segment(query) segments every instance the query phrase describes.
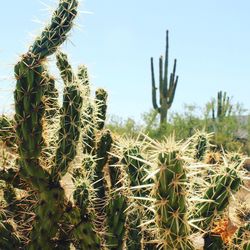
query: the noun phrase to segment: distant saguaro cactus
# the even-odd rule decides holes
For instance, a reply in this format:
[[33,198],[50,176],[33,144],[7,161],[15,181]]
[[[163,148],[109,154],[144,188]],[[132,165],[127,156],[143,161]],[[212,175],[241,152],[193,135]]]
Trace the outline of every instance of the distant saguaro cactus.
[[228,97],[226,92],[219,91],[217,95],[217,112],[215,116],[215,100],[212,101],[212,119],[215,120],[216,118],[220,120],[227,116],[231,116],[230,115],[232,111],[232,106],[230,102],[230,97]]
[[177,85],[178,81],[178,76],[176,76],[176,67],[177,61],[175,58],[174,63],[173,70],[171,74],[169,79],[168,81],[168,76],[169,54],[169,46],[168,29],[166,32],[166,44],[165,57],[164,66],[163,63],[163,56],[160,56],[159,61],[159,100],[160,106],[158,106],[157,101],[157,96],[156,92],[157,88],[155,82],[154,65],[153,61],[153,57],[151,57],[151,67],[152,89],[152,101],[153,107],[160,115],[160,123],[162,124],[166,122],[167,120],[167,114],[169,109],[170,109],[173,102]]

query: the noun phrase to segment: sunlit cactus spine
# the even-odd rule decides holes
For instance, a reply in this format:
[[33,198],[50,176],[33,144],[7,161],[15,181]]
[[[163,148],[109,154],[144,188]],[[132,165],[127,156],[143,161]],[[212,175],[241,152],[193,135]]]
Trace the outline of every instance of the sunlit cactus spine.
[[197,132],[194,137],[194,158],[198,161],[203,161],[205,158],[206,154],[208,151],[210,147],[210,141],[211,135],[201,131],[199,132]]
[[176,89],[178,81],[178,76],[176,76],[176,67],[177,61],[175,58],[172,74],[171,72],[169,80],[168,78],[169,54],[169,46],[168,29],[166,32],[166,41],[165,60],[164,60],[162,55],[159,59],[159,106],[157,103],[157,96],[156,91],[157,89],[156,85],[155,80],[154,65],[152,56],[151,58],[151,69],[152,91],[152,101],[153,107],[160,115],[160,123],[162,124],[166,122],[167,120],[167,115],[168,111],[171,107],[174,99]]
[[192,216],[192,220],[194,220],[194,224],[201,230],[208,232],[204,235],[205,243],[205,249],[218,249],[223,247],[224,243],[220,236],[215,236],[212,232],[213,227],[215,222],[219,217],[223,215],[227,207],[228,207],[231,195],[238,191],[242,183],[242,179],[240,175],[239,169],[239,164],[228,164],[225,159],[224,165],[221,166],[219,172],[213,174],[210,178],[209,184],[204,192],[204,194],[201,200],[195,204],[195,209]]
[[141,156],[142,150],[141,145],[136,145],[136,143],[132,141],[132,145],[125,146],[123,150],[123,154],[122,163],[124,165],[126,172],[128,176],[128,189],[130,190],[131,196],[128,200],[129,205],[130,203],[130,208],[127,213],[127,250],[134,250],[144,248],[144,242],[148,240],[145,235],[146,233],[143,226],[140,225],[147,219],[146,213],[149,213],[145,207],[150,206],[150,203],[145,199],[149,198],[150,190],[150,184],[153,181],[151,180],[144,181],[149,171],[149,166],[145,164],[142,155]]
[[[40,202],[36,210],[36,216],[31,235],[31,240],[29,245],[29,249],[53,249],[55,246],[51,239],[57,234],[58,225],[57,224],[64,210],[64,192],[59,183],[59,180],[51,182],[55,175],[51,178],[50,173],[41,166],[40,161],[41,152],[44,145],[43,130],[43,119],[45,111],[44,95],[46,90],[47,83],[46,70],[44,63],[47,57],[55,52],[60,45],[66,40],[68,31],[70,30],[77,12],[76,8],[79,3],[75,0],[60,0],[57,10],[53,14],[51,22],[37,38],[26,54],[22,56],[20,61],[15,65],[16,89],[14,94],[15,104],[15,116],[17,140],[19,157],[18,161],[23,178],[35,189],[39,191],[39,198]],[[55,174],[58,175],[58,171],[51,171]],[[65,169],[60,169],[62,173]]]
[[106,119],[106,114],[107,106],[106,101],[107,103],[107,92],[103,89],[97,89],[95,95],[96,104],[97,108],[96,121],[96,126],[98,130],[102,129],[104,127],[104,123]]
[[59,94],[57,89],[56,88],[55,83],[55,79],[51,76],[49,74],[45,77],[47,77],[47,82],[45,91],[44,96],[45,102],[45,113],[44,115],[46,120],[49,124],[53,124],[55,121],[55,119],[54,118],[58,116],[60,111],[60,108],[58,100]]
[[69,164],[73,160],[77,153],[77,144],[79,140],[80,135],[81,119],[81,111],[83,100],[77,79],[74,79],[74,77],[71,66],[68,62],[66,55],[61,52],[57,54],[57,65],[60,71],[63,80],[65,85],[63,96],[63,105],[61,110],[60,125],[58,144],[58,147],[56,151],[55,162],[51,172],[52,178],[57,179],[66,174]]
[[105,240],[105,244],[108,249],[113,250],[120,250],[124,249],[125,245],[126,227],[126,221],[127,215],[126,210],[128,207],[127,198],[124,192],[124,180],[123,182],[124,174],[122,169],[120,166],[120,159],[114,155],[110,158],[108,170],[109,174],[110,184],[108,195],[107,205],[105,209],[106,215],[106,220],[107,226]]
[[180,151],[176,148],[169,149],[158,153],[158,165],[157,172],[155,176],[155,185],[153,190],[155,201],[154,207],[156,216],[155,223],[157,228],[155,241],[158,243],[159,249],[169,250],[174,249],[194,249],[189,238],[191,231],[188,222],[187,213],[188,209],[187,204],[186,190],[187,184],[186,186],[187,179],[183,161],[181,158]]

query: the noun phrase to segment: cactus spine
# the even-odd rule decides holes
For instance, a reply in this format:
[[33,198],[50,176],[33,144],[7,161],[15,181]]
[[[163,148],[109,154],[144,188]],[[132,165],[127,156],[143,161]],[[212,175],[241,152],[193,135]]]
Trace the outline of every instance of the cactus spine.
[[172,73],[170,74],[170,78],[168,81],[168,77],[169,55],[169,46],[168,29],[166,32],[166,41],[165,60],[163,65],[163,57],[162,55],[159,59],[159,100],[160,106],[158,106],[157,101],[157,96],[156,91],[157,89],[155,81],[154,66],[153,59],[151,56],[151,69],[152,91],[152,98],[153,108],[159,112],[160,116],[160,123],[162,124],[166,122],[167,120],[167,114],[169,109],[170,109],[173,102],[177,85],[178,81],[178,76],[176,76],[176,68],[177,60],[175,59]]
[[158,244],[160,248],[165,250],[176,249],[194,249],[189,239],[189,236],[191,231],[188,224],[187,217],[186,185],[187,180],[185,168],[183,166],[183,162],[180,157],[180,151],[173,149],[168,150],[168,151],[160,153],[158,159],[158,171],[155,177],[156,181],[154,191],[155,200],[156,223],[158,229],[157,232]]
[[[43,99],[47,84],[46,71],[44,64],[45,59],[56,51],[57,47],[65,41],[68,32],[71,28],[76,14],[77,0],[60,0],[57,10],[53,14],[50,25],[48,25],[30,48],[27,54],[23,55],[21,59],[15,67],[15,76],[17,81],[14,95],[15,101],[15,113],[16,130],[18,141],[19,164],[22,176],[34,188],[39,191],[39,196],[40,202],[36,210],[36,214],[35,221],[31,235],[31,239],[29,249],[54,249],[55,245],[53,244],[52,239],[56,234],[58,227],[58,222],[63,213],[64,207],[64,192],[60,185],[59,180],[52,182],[50,173],[41,166],[40,161],[41,152],[44,145],[43,130],[43,119],[45,111],[45,105]],[[61,172],[65,171],[62,167]]]

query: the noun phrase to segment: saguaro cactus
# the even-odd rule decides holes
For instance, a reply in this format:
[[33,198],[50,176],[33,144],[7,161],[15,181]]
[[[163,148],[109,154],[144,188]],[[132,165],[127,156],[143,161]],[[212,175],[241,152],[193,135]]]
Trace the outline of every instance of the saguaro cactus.
[[[216,118],[220,120],[227,116],[231,116],[230,115],[232,111],[232,106],[230,102],[230,98],[228,97],[226,92],[219,91],[217,95],[217,113],[215,111],[215,100],[212,101],[212,119],[215,120]],[[216,113],[216,115],[214,114]]]
[[163,57],[162,55],[159,59],[159,100],[160,106],[158,106],[157,101],[157,96],[156,92],[157,88],[155,82],[154,65],[153,61],[153,57],[151,57],[151,67],[152,89],[152,98],[153,108],[159,112],[160,116],[160,123],[162,124],[166,122],[167,120],[167,114],[169,109],[170,109],[173,102],[177,85],[178,81],[178,76],[176,76],[176,68],[177,60],[175,59],[172,73],[170,74],[170,78],[168,81],[168,77],[169,55],[169,46],[168,29],[166,32],[166,41],[165,60],[163,65]]

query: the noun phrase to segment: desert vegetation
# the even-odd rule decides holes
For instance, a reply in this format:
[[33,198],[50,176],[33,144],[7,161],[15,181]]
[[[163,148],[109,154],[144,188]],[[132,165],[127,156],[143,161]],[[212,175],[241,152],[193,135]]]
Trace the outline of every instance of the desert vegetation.
[[[60,50],[60,45],[65,42],[77,14],[78,0],[60,0],[49,23],[31,45],[26,53],[21,56],[14,68],[16,86],[14,91],[15,113],[13,117],[3,113],[0,120],[0,249],[29,249],[33,250],[70,249],[96,250],[100,249],[119,250],[161,249],[166,250],[213,249],[250,250],[250,231],[249,176],[246,165],[248,150],[247,143],[236,139],[237,131],[239,127],[237,117],[242,108],[232,104],[226,93],[220,92],[206,107],[203,118],[195,116],[191,107],[183,114],[167,115],[173,101],[178,79],[175,75],[176,61],[168,83],[167,62],[163,73],[163,58],[160,59],[160,108],[156,103],[156,93],[152,58],[152,97],[155,110],[144,115],[144,124],[138,125],[132,119],[124,121],[107,120],[107,103],[108,93],[100,88],[96,90],[93,99],[87,65],[80,65],[76,70],[72,67],[67,55]],[[64,84],[61,103],[59,99],[60,94],[56,88],[55,81],[47,65],[48,58],[55,53],[60,76]],[[168,32],[167,34],[166,59],[168,48]]]

